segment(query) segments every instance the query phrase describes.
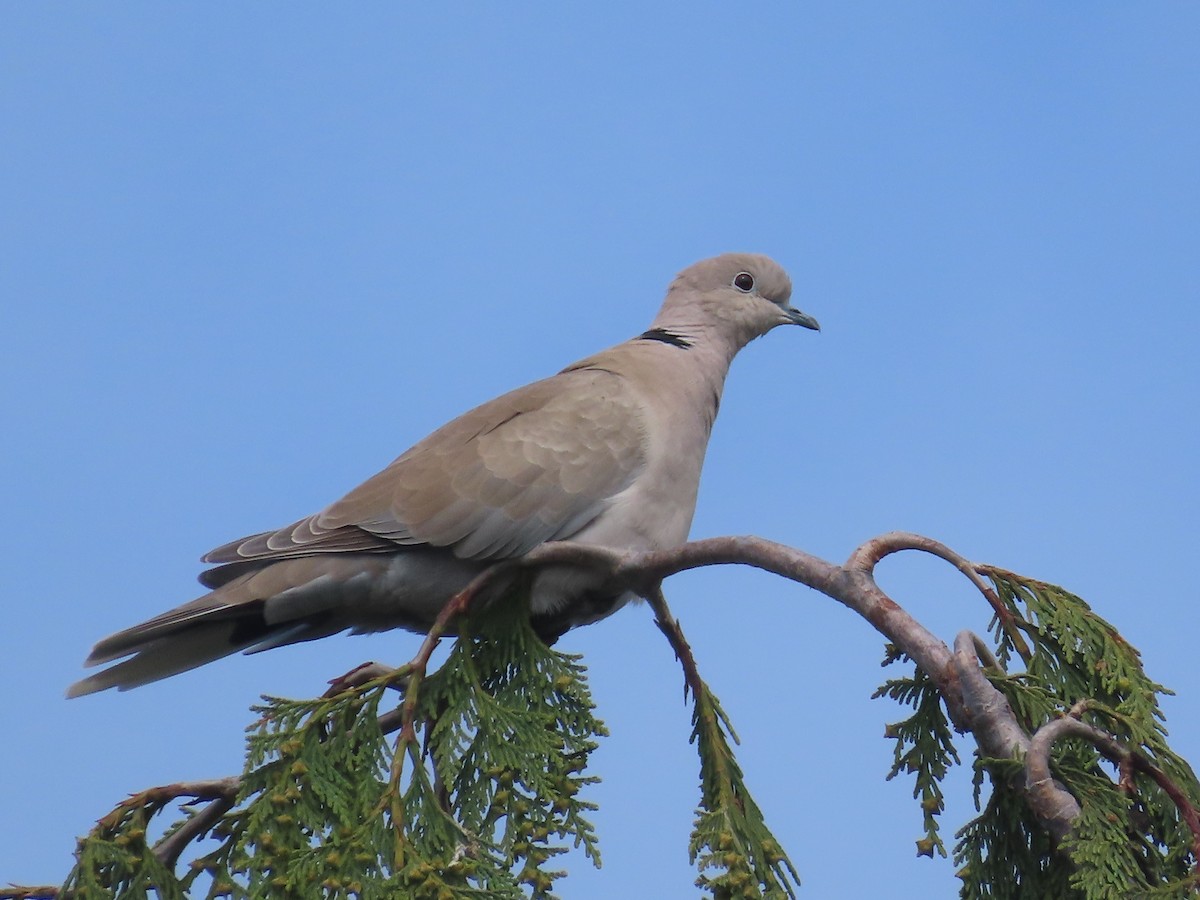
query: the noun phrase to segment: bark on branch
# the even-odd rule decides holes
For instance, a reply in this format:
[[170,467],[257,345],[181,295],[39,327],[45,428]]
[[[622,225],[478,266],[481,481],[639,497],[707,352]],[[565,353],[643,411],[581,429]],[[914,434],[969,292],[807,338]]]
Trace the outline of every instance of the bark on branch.
[[[1192,832],[1194,856],[1200,861],[1200,816],[1177,785],[1142,755],[1123,747],[1107,734],[1070,717],[1050,724],[1031,737],[1022,727],[1004,696],[988,681],[978,656],[984,642],[967,630],[957,636],[953,652],[897,604],[875,583],[874,568],[884,557],[906,549],[926,552],[950,563],[977,588],[989,604],[1020,656],[1028,662],[1032,654],[1004,604],[981,574],[982,568],[938,541],[913,533],[891,532],[869,540],[855,550],[841,567],[796,549],[753,536],[712,538],[695,541],[671,551],[621,552],[564,542],[541,545],[524,558],[522,565],[573,564],[593,567],[607,572],[613,585],[635,590],[652,603],[661,629],[669,621],[659,587],[662,579],[685,570],[711,565],[738,564],[753,566],[811,587],[854,610],[915,662],[938,687],[952,722],[962,732],[971,731],[984,758],[1027,760],[1025,783],[1018,786],[1038,821],[1057,839],[1063,838],[1081,813],[1077,800],[1049,774],[1049,746],[1062,734],[1086,735],[1107,758],[1146,773],[1172,798]],[[683,637],[664,628],[676,649]],[[997,668],[989,652],[985,665]],[[690,654],[682,658],[686,675]]]
[[[1026,778],[1032,792],[1036,793],[1035,802],[1042,803],[1045,796],[1054,793],[1050,785],[1050,751],[1057,741],[1070,737],[1079,738],[1089,743],[1104,757],[1119,767],[1123,786],[1130,784],[1129,771],[1139,771],[1153,779],[1173,801],[1193,835],[1192,852],[1194,857],[1200,861],[1200,814],[1176,784],[1157,766],[1143,754],[1122,744],[1111,735],[1079,719],[1086,708],[1085,704],[1078,704],[1065,716],[1043,725],[1033,736],[1025,760]],[[1070,820],[1063,823],[1064,831],[1069,831]],[[1048,805],[1052,810],[1056,806],[1052,799]]]

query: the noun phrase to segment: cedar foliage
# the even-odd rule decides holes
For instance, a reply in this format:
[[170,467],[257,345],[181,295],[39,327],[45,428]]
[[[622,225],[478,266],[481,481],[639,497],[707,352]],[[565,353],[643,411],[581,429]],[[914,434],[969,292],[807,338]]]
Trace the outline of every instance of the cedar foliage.
[[[1089,741],[1070,739],[1057,742],[1052,751],[1052,772],[1081,805],[1082,813],[1060,849],[1030,812],[1018,790],[1025,773],[1020,759],[974,758],[975,803],[980,814],[957,832],[954,853],[963,900],[1018,900],[1030,897],[1053,897],[1068,900],[1128,900],[1139,897],[1195,897],[1198,885],[1192,835],[1177,806],[1156,781],[1141,772],[1118,772]],[[1200,785],[1190,766],[1169,748],[1158,696],[1171,692],[1145,675],[1138,651],[1078,597],[1060,587],[987,566],[982,571],[989,578],[1009,616],[993,616],[994,666],[985,671],[990,681],[1004,695],[1028,735],[1059,716],[1076,714],[1162,770],[1196,805],[1200,805]],[[918,853],[946,855],[937,820],[942,808],[941,781],[951,765],[959,763],[950,723],[933,682],[918,669],[910,676],[887,681],[876,693],[915,708],[912,716],[888,727],[887,736],[896,741],[894,763],[888,778],[911,772],[924,817],[924,834],[918,842]],[[897,648],[888,646],[884,666],[907,659]],[[986,777],[991,789],[986,803],[981,802]],[[1019,661],[1022,671],[1008,671]]]
[[[332,697],[300,701],[266,697],[248,731],[246,764],[237,798],[178,876],[153,853],[150,821],[170,803],[151,790],[120,805],[78,843],[75,866],[58,896],[78,898],[274,898],[526,898],[551,900],[562,875],[553,861],[573,846],[599,866],[599,840],[586,815],[596,807],[581,796],[598,777],[586,773],[589,758],[606,732],[594,709],[581,659],[545,646],[532,631],[523,607],[499,603],[463,625],[444,664],[428,673],[411,665]],[[958,831],[953,852],[963,900],[999,900],[1037,896],[1087,900],[1195,897],[1197,886],[1193,837],[1175,802],[1144,770],[1116,770],[1089,741],[1068,738],[1052,748],[1053,774],[1079,801],[1083,813],[1058,848],[1021,797],[1022,760],[973,757],[977,816]],[[1137,651],[1079,598],[1056,586],[985,566],[1006,613],[994,618],[987,678],[1003,693],[1027,734],[1068,713],[1096,726],[1157,768],[1195,805],[1200,805],[1200,786],[1189,765],[1168,748],[1158,696],[1167,690],[1144,674]],[[700,762],[700,795],[689,850],[703,895],[714,899],[795,898],[800,879],[748,791],[732,749],[737,737],[716,696],[699,680],[692,685],[693,732]],[[913,710],[885,732],[895,743],[890,778],[912,774],[923,825],[918,854],[948,856],[940,831],[943,777],[961,761],[943,699],[927,674],[914,667],[911,674],[888,680],[875,692]],[[381,707],[399,693],[406,723],[393,740],[381,725]],[[889,644],[883,665],[905,664],[906,654]],[[187,806],[168,834],[199,811]],[[16,889],[2,896],[42,896]]]

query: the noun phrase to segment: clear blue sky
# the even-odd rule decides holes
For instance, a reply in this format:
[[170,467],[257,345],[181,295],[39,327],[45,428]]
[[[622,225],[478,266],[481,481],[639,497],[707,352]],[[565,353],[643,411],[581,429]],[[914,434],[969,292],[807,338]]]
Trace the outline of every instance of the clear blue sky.
[[[1143,649],[1150,674],[1179,692],[1166,706],[1178,750],[1200,764],[1200,680],[1196,665],[1200,332],[1200,6],[1182,3],[917,3],[516,5],[7,3],[0,14],[0,258],[5,648],[0,665],[6,728],[0,747],[0,881],[54,881],[66,874],[75,837],[131,790],[237,771],[248,707],[261,692],[307,696],[362,659],[407,660],[414,637],[343,638],[221,663],[132,693],[63,700],[93,640],[197,595],[198,555],[225,540],[290,521],[330,502],[451,415],[644,329],[673,273],[696,259],[734,248],[771,253],[792,271],[796,304],[820,319],[824,332],[776,331],[735,363],[708,458],[693,535],[757,533],[840,561],[861,541],[894,527],[924,532],[973,557],[1071,587]],[[679,576],[666,585],[706,675],[741,731],[747,780],[804,877],[806,897],[953,896],[953,865],[913,857],[921,819],[904,781],[883,782],[892,749],[882,730],[901,710],[868,697],[880,679],[881,638],[830,599],[757,572],[730,569]],[[692,897],[686,847],[698,777],[677,666],[644,608],[631,608],[561,644],[585,652],[610,738],[596,758],[604,870],[571,858],[566,897]],[[941,563],[905,557],[883,569],[884,586],[945,639],[988,622],[982,602]],[[964,778],[945,818],[948,835],[972,812]]]

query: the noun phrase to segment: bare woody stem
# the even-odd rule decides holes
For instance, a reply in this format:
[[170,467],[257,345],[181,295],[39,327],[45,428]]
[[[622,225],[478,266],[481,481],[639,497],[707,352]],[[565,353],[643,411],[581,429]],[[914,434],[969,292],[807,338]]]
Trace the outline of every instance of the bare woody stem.
[[[174,796],[191,796],[210,801],[205,808],[191,817],[175,831],[161,840],[154,848],[153,852],[165,866],[173,867],[184,849],[193,841],[210,830],[230,810],[236,805],[242,779],[235,777],[230,777],[203,784],[213,788],[212,795],[199,794],[192,788]],[[188,787],[188,785],[173,785],[172,787]]]
[[890,554],[905,550],[916,550],[931,554],[951,564],[970,580],[989,603],[1001,626],[1024,661],[1028,662],[1032,655],[1010,612],[992,587],[982,577],[984,570],[942,543],[927,537],[907,532],[890,532],[866,542],[853,553],[847,563],[847,568],[859,568],[872,572],[877,563]]
[[698,703],[705,687],[690,646],[683,633],[678,621],[672,614],[660,587],[656,587],[646,599],[654,611],[656,624],[666,637],[672,648],[684,672],[685,698],[689,692]]
[[945,696],[951,717],[961,728],[969,727],[965,712],[957,701],[958,691],[949,648],[894,602],[875,583],[872,570],[873,560],[859,548],[846,566],[838,566],[800,550],[755,536],[709,538],[691,542],[673,550],[641,552],[623,552],[566,542],[545,543],[527,554],[521,563],[530,567],[557,564],[587,566],[608,574],[608,585],[627,588],[647,597],[659,581],[681,571],[713,565],[741,564],[755,567],[811,587],[854,610],[900,648],[928,674]]
[[[982,756],[1015,760],[1034,752],[1029,734],[1022,727],[1005,698],[988,680],[979,659],[981,641],[969,631],[956,638],[954,653],[883,592],[874,580],[874,567],[888,555],[903,550],[925,551],[954,565],[984,596],[1019,654],[1027,661],[1032,655],[1008,610],[983,576],[989,569],[976,565],[941,543],[914,533],[892,532],[868,541],[854,551],[841,568],[797,549],[755,537],[724,537],[699,540],[670,551],[624,552],[563,542],[541,545],[525,557],[523,565],[571,564],[591,567],[608,574],[610,584],[634,590],[649,600],[684,667],[689,688],[698,677],[686,643],[669,613],[660,612],[658,584],[669,575],[702,566],[729,564],[750,565],[806,585],[837,600],[859,614],[917,664],[936,683],[952,721],[960,730],[973,732]],[[1077,800],[1037,764],[1020,788],[1039,822],[1058,839],[1066,835],[1081,812]],[[1108,741],[1125,774],[1133,767],[1149,774],[1174,801],[1195,835],[1194,854],[1200,860],[1200,816],[1181,789],[1144,757],[1122,748],[1110,737],[1096,729],[1090,731]],[[995,660],[988,654],[985,665],[995,667]],[[1052,741],[1055,731],[1042,739]]]
[[7,888],[0,888],[0,900],[58,900],[60,893],[60,887],[51,885],[40,885],[38,886],[11,886]]

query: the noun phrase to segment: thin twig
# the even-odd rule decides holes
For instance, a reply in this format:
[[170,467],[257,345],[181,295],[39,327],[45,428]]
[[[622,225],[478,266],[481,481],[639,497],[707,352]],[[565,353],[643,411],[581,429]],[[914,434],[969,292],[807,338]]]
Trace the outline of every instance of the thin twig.
[[451,624],[469,610],[470,605],[485,587],[512,571],[514,564],[500,563],[483,571],[446,603],[431,626],[412,660],[386,677],[390,679],[405,678],[404,700],[400,708],[400,723],[390,773],[389,789],[392,826],[396,836],[396,865],[401,867],[406,816],[402,801],[401,788],[405,758],[412,754],[414,765],[420,765],[416,752],[416,736],[415,719],[420,687],[426,675],[430,658]]
[[683,669],[685,699],[689,691],[696,702],[699,702],[704,686],[691,648],[683,633],[679,622],[671,613],[662,590],[660,586],[644,597],[655,613],[655,623],[666,637]]
[[194,815],[173,832],[165,837],[154,846],[153,852],[160,861],[169,868],[173,868],[182,852],[191,842],[209,831],[236,803],[241,784],[241,778],[232,777],[224,780],[229,785],[229,793],[223,797],[210,800],[204,809]]
[[136,793],[120,803],[115,809],[100,820],[102,826],[114,827],[119,822],[127,811],[134,809],[155,806],[161,807],[180,797],[191,797],[197,800],[219,800],[235,796],[240,785],[240,780],[235,777],[175,783],[150,788]]
[[[356,689],[378,679],[389,679],[399,671],[394,667],[372,661],[360,665],[340,676],[329,680],[330,687],[322,694],[322,699],[330,699],[346,691]],[[389,685],[399,690],[403,690],[403,683]]]

